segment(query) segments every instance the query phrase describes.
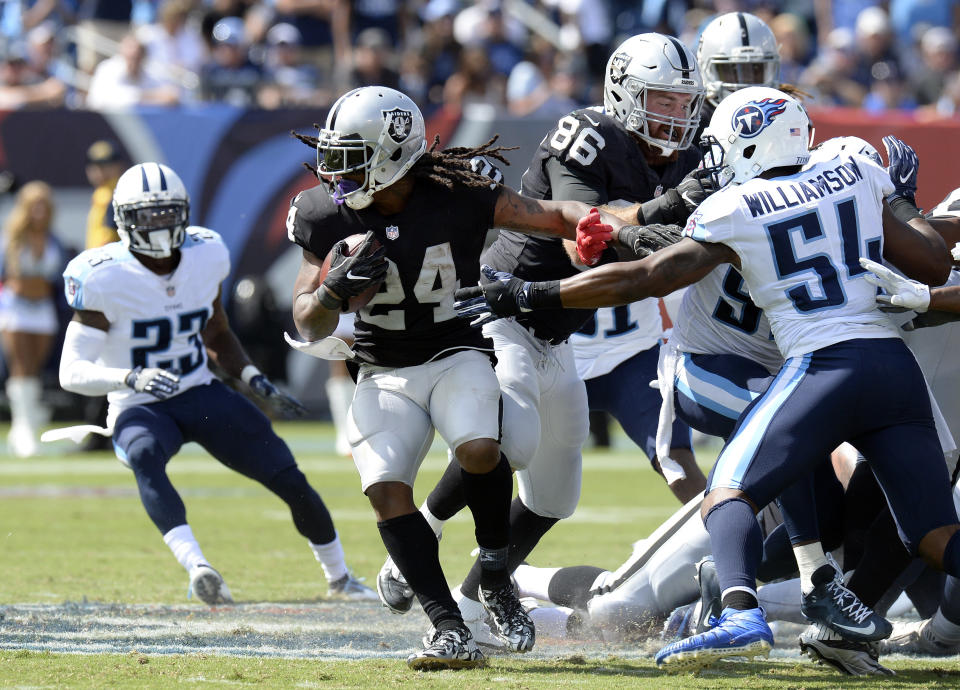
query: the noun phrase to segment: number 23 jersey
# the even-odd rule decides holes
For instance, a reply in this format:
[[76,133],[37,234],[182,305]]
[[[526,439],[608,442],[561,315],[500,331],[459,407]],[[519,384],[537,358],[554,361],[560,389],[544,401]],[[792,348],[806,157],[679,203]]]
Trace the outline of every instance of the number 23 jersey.
[[488,229],[493,225],[494,211],[500,188],[469,188],[459,185],[450,190],[419,178],[403,209],[395,214],[383,215],[372,206],[358,211],[334,203],[323,185],[299,193],[293,200],[287,223],[291,240],[320,258],[325,257],[336,242],[349,236],[372,230],[386,249],[388,272],[377,294],[359,313],[355,325],[355,351],[359,359],[370,364],[389,367],[415,366],[462,349],[492,350],[492,343],[466,320],[458,318],[453,308],[454,294],[458,287],[478,284],[479,278],[479,259]]
[[[63,274],[67,302],[73,309],[102,312],[111,324],[99,361],[103,365],[117,368],[154,367],[168,370],[180,376],[180,392],[197,385],[207,384],[213,379],[201,333],[211,315],[221,284],[230,271],[229,253],[218,233],[205,228],[193,226],[188,228],[179,264],[172,274],[162,276],[148,270],[120,241],[82,252],[68,264]],[[120,408],[156,402],[155,396],[125,388],[108,394],[112,417]]]

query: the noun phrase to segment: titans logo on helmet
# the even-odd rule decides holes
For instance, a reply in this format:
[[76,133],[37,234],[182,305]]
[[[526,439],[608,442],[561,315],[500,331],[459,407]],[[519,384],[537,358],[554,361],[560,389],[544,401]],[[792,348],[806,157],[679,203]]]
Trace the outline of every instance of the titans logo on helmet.
[[412,111],[397,108],[387,111],[382,111],[383,119],[389,123],[388,132],[389,136],[398,144],[403,142],[409,137],[412,127]]
[[732,129],[744,138],[753,138],[759,134],[781,114],[786,110],[787,101],[783,99],[775,99],[766,98],[756,101],[752,101],[743,106],[734,113],[732,120]]

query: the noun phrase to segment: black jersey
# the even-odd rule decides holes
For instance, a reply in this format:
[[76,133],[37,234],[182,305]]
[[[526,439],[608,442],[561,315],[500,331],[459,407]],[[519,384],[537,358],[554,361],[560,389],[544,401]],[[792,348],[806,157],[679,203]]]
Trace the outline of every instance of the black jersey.
[[[597,206],[618,200],[645,202],[677,184],[700,163],[700,152],[693,147],[680,153],[675,161],[655,170],[648,165],[636,140],[617,120],[591,108],[578,110],[562,118],[542,141],[522,179],[522,194],[539,199],[575,200]],[[535,237],[511,231],[502,231],[484,255],[483,262],[530,281],[562,279],[577,273],[559,239]],[[593,310],[565,309],[536,311],[517,317],[518,321],[532,330],[538,337],[557,342],[564,340],[579,329],[593,314]],[[616,253],[609,249],[604,260],[612,260]]]
[[451,191],[426,180],[419,180],[401,212],[386,217],[371,206],[358,211],[335,203],[322,185],[299,193],[291,204],[288,226],[292,240],[319,257],[325,257],[336,242],[351,235],[372,231],[385,247],[389,268],[380,290],[359,313],[355,325],[355,350],[359,359],[372,364],[390,367],[414,366],[468,347],[491,350],[493,344],[466,320],[458,318],[453,308],[454,294],[458,287],[478,284],[480,258],[487,230],[493,225],[495,205],[501,189],[456,187]]

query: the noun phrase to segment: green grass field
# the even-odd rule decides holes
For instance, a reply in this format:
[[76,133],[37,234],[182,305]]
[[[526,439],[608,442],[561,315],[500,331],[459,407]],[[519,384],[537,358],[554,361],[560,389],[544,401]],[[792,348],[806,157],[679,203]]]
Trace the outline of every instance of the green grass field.
[[[195,446],[188,446],[170,463],[169,472],[187,504],[189,520],[210,562],[223,573],[239,606],[213,610],[186,600],[187,579],[140,506],[132,474],[107,453],[75,454],[69,442],[46,447],[44,457],[20,461],[0,454],[0,519],[4,573],[0,585],[0,687],[153,687],[225,685],[280,687],[380,687],[414,683],[423,687],[776,687],[781,688],[874,687],[960,687],[960,664],[955,660],[889,662],[899,675],[888,679],[849,679],[803,660],[785,659],[763,664],[729,664],[699,676],[662,677],[645,648],[561,643],[526,658],[494,657],[486,671],[411,674],[401,660],[428,624],[419,611],[403,617],[389,617],[377,605],[324,603],[325,581],[304,540],[295,532],[285,506],[258,485],[220,466]],[[678,504],[641,454],[619,437],[613,451],[585,453],[582,499],[577,514],[547,535],[530,560],[537,565],[591,564],[615,569],[630,552],[631,542],[650,533]],[[332,429],[324,424],[279,424],[278,431],[290,443],[304,471],[331,509],[353,570],[372,584],[385,553],[351,461],[333,456]],[[440,551],[448,577],[455,584],[471,562],[472,526],[463,515],[446,528]],[[429,491],[446,461],[437,445],[420,470],[418,501]],[[354,623],[369,630],[373,649],[383,648],[383,657],[355,647]],[[715,448],[701,453],[709,463]]]

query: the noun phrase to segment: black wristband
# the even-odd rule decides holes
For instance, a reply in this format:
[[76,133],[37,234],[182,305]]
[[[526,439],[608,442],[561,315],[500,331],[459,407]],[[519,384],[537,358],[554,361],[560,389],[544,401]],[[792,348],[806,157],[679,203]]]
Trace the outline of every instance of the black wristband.
[[560,280],[554,280],[552,281],[543,281],[531,283],[529,294],[530,307],[534,310],[541,309],[559,309],[563,308],[562,301],[560,295]]
[[316,291],[316,294],[321,305],[325,308],[332,311],[337,311],[341,310],[344,302],[345,301],[336,297],[322,284]]
[[900,196],[892,196],[888,198],[888,202],[894,215],[903,222],[907,224],[910,220],[923,217],[913,200]]
[[643,204],[642,203],[638,205],[636,215],[637,225],[643,226],[647,224],[644,214]]

